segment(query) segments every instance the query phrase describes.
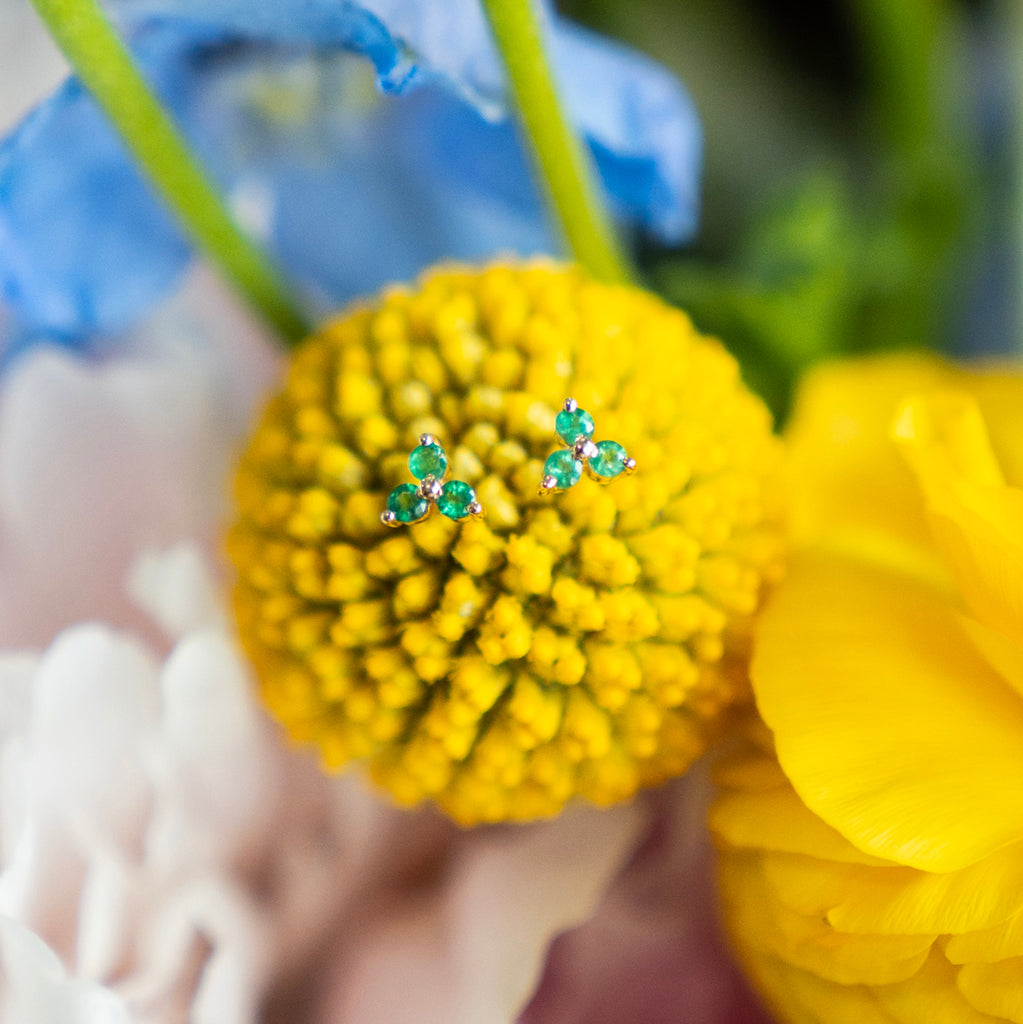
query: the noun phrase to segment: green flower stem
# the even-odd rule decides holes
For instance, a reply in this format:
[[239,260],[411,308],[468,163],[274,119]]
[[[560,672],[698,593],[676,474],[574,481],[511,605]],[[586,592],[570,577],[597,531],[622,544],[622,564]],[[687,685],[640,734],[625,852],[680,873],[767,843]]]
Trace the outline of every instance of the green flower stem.
[[542,25],[533,0],[483,0],[483,5],[503,59],[518,110],[551,202],[574,257],[598,278],[607,281],[628,281],[633,276],[612,224],[603,206],[591,161],[588,154],[569,123],[554,83],[542,36]]
[[120,133],[131,153],[200,247],[213,259],[259,312],[289,340],[297,340],[307,333],[308,325],[291,298],[286,284],[267,256],[238,229],[210,181],[179,132],[135,66],[129,53],[96,0],[31,0],[64,55]]

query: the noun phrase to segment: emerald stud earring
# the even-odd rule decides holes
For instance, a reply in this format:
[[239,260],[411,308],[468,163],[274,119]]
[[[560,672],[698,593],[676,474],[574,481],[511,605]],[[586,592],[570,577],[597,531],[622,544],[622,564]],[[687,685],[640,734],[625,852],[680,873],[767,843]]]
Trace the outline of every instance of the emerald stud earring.
[[385,510],[379,517],[384,524],[393,527],[419,522],[429,515],[431,505],[435,504],[442,514],[456,522],[469,518],[482,518],[484,511],[472,487],[464,482],[455,480],[444,483],[448,462],[444,451],[431,434],[423,434],[408,458],[408,468],[419,484],[405,483],[393,489],[387,498]]
[[555,420],[555,432],[567,447],[551,454],[545,461],[542,480],[538,489],[541,495],[572,487],[580,480],[584,469],[592,479],[605,483],[623,474],[629,474],[636,469],[636,461],[628,456],[624,447],[614,441],[592,442],[595,426],[592,416],[578,406],[574,399],[567,397]]

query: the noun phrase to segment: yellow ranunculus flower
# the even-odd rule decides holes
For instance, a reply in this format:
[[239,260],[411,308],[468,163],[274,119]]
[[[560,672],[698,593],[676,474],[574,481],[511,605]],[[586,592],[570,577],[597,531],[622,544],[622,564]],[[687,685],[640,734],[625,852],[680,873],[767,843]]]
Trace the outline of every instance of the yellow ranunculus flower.
[[711,818],[720,845],[723,898],[732,934],[763,993],[783,1020],[832,1024],[973,1024],[1023,1018],[1023,373],[956,370],[928,358],[903,356],[825,367],[809,375],[791,429],[796,553],[760,624],[752,680],[764,723],[751,724],[742,745],[718,766],[722,792]]

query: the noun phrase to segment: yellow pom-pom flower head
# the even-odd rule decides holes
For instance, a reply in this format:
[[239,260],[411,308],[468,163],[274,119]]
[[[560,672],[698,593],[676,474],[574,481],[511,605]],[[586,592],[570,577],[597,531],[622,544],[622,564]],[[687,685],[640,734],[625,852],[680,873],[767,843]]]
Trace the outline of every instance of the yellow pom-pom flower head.
[[[441,268],[410,288],[393,288],[331,322],[297,351],[282,390],[269,403],[239,466],[230,553],[237,570],[235,605],[239,634],[256,668],[264,701],[295,741],[315,746],[326,769],[364,761],[375,780],[403,805],[431,799],[462,823],[555,815],[573,797],[606,805],[681,772],[701,753],[731,706],[745,695],[745,636],[765,579],[776,573],[781,555],[775,486],[778,450],[764,405],[742,386],[735,362],[717,342],[699,336],[684,315],[636,288],[598,284],[576,269],[545,262],[474,269]],[[551,499],[536,494],[556,415],[570,393],[639,461],[643,470],[606,488],[579,487]],[[423,433],[443,439],[447,473],[473,488],[487,519],[456,522],[439,514],[395,532],[379,520],[389,492],[408,480],[408,450]]]

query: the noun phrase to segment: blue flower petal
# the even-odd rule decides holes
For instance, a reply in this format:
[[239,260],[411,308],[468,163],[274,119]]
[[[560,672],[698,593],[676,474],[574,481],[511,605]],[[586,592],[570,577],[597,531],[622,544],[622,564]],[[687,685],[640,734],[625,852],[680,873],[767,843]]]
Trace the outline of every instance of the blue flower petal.
[[382,90],[397,93],[431,78],[438,78],[492,116],[499,116],[505,105],[504,80],[498,56],[479,0],[326,0],[274,0],[268,3],[251,0],[107,0],[107,7],[129,31],[152,20],[189,20],[194,24],[247,39],[340,48],[368,57],[375,67]]
[[[186,120],[196,125],[196,148],[237,198],[253,193],[264,240],[323,312],[391,281],[410,278],[431,263],[444,259],[481,260],[500,252],[556,252],[558,247],[511,122],[490,123],[439,85],[427,85],[397,102],[366,89],[362,65],[351,57],[315,58],[306,57],[263,63],[257,83],[246,60],[208,75],[190,98]],[[283,119],[270,125],[250,107],[265,98]]]
[[118,330],[149,307],[155,298],[169,288],[190,254],[184,238],[130,164],[127,154],[80,85],[71,80],[50,100],[34,112],[0,148],[0,295],[28,321],[54,331]]
[[612,208],[625,221],[639,223],[666,244],[676,244],[692,237],[697,227],[702,156],[702,134],[699,119],[690,97],[675,78],[653,60],[563,20],[553,36],[553,55],[566,105],[594,153]]
[[[500,251],[558,251],[513,124],[492,114],[503,97],[500,70],[476,3],[279,1],[275,4],[214,0],[149,0],[146,4],[115,0],[113,6],[133,29],[135,51],[152,82],[229,198],[258,196],[265,242],[317,307],[324,308],[444,258],[481,259]],[[66,333],[119,330],[163,295],[188,257],[183,237],[129,163],[123,148],[73,81],[0,145],[0,294],[29,322]],[[700,144],[699,125],[685,91],[656,63],[560,22],[554,32],[555,53],[570,108],[589,140],[616,214],[671,243],[685,238],[695,226]],[[384,87],[406,92],[400,101],[363,88],[337,47],[369,56]],[[160,22],[151,16],[172,8],[179,19]],[[444,44],[444,31],[461,32],[457,45]],[[474,10],[462,21],[454,12]]]
[[[291,0],[260,4],[245,0],[110,0],[110,6],[135,26],[152,17],[189,18],[202,25],[250,39],[341,47],[371,58],[383,91],[398,93],[436,79],[476,107],[487,118],[494,121],[508,114],[503,70],[479,0]],[[637,220],[668,244],[683,241],[695,232],[703,139],[694,106],[676,79],[653,61],[552,15],[547,4],[539,5],[547,22],[560,82],[571,115],[592,146],[618,212],[628,220]]]
[[79,351],[86,349],[93,352],[101,352],[108,347],[112,350],[116,348],[109,338],[84,338],[80,335],[73,335],[51,332],[29,324],[11,315],[7,310],[0,309],[0,373],[5,372],[11,366],[25,353],[41,345],[63,347]]
[[[0,295],[26,323],[57,334],[120,330],[151,307],[154,301],[168,291],[192,254],[188,242],[162,203],[136,170],[126,149],[81,84],[72,77],[0,144]],[[185,56],[195,51],[199,41],[193,33],[186,41],[179,32],[153,32],[147,39],[144,56],[147,69],[165,95],[179,93],[188,76]]]

